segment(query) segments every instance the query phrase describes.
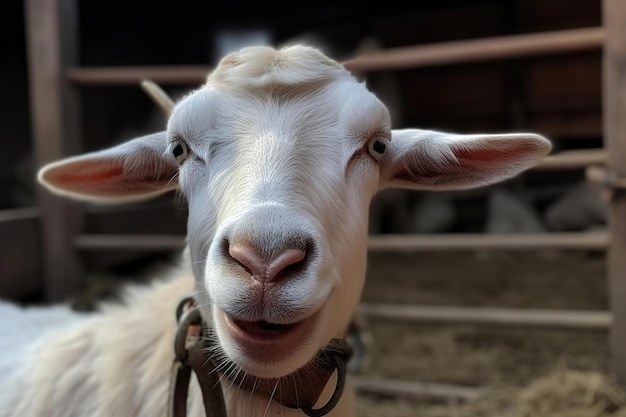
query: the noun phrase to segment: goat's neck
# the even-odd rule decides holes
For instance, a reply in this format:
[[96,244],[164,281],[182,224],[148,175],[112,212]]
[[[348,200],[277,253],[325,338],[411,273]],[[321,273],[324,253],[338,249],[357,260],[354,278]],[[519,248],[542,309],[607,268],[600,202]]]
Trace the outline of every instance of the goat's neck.
[[[243,389],[232,383],[226,378],[222,376],[221,380],[228,417],[261,417],[270,416],[293,417],[301,417],[305,415],[300,409],[293,409],[283,406],[264,395],[255,394],[250,391]],[[348,375],[342,397],[339,402],[326,417],[351,417],[355,415],[355,399],[351,382]],[[200,388],[195,377],[192,381],[189,394],[190,398],[190,417],[204,417],[205,415]],[[333,374],[314,408],[320,408],[329,400],[335,389],[336,383],[336,374]],[[280,386],[278,386],[275,395],[279,395]]]

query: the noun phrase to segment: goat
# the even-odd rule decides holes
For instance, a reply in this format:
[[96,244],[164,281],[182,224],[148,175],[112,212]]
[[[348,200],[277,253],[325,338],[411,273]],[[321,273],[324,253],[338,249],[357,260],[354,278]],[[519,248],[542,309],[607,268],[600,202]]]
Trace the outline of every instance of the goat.
[[[141,290],[134,289],[125,307],[108,307],[104,312],[71,321],[66,330],[58,329],[34,340],[28,350],[20,346],[23,371],[3,401],[4,416],[164,416],[176,324],[172,316],[178,300],[192,293],[219,347],[215,353],[229,365],[221,372],[232,375],[245,374],[260,379],[279,379],[270,398],[241,388],[227,377],[222,379],[227,412],[230,417],[299,416],[303,410],[286,407],[276,402],[282,389],[294,383],[289,376],[306,365],[334,338],[344,338],[364,285],[368,236],[368,210],[371,199],[380,190],[392,187],[427,190],[451,190],[484,186],[510,178],[533,166],[552,149],[549,140],[530,133],[461,135],[416,129],[391,129],[389,112],[381,102],[341,64],[327,57],[321,50],[301,44],[281,47],[249,47],[224,57],[202,86],[173,105],[166,130],[135,139],[102,151],[67,158],[44,166],[39,173],[40,182],[54,192],[74,199],[110,203],[145,199],[176,189],[188,206],[187,246],[184,261],[188,272]],[[356,399],[348,377],[343,395],[328,416],[354,416]],[[198,384],[194,381],[189,395],[190,415],[203,416]],[[323,406],[331,395],[337,379],[335,375],[327,383],[315,407]]]

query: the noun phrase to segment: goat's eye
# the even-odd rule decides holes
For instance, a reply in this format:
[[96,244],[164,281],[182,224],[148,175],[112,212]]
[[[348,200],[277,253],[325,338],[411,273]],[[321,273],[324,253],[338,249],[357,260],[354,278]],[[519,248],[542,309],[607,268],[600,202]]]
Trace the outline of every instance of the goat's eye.
[[378,138],[372,138],[368,144],[368,150],[370,154],[374,159],[379,160],[384,153],[386,149],[386,145],[385,140],[377,137]]
[[172,153],[176,160],[179,165],[183,163],[186,158],[188,154],[188,150],[187,146],[182,140],[178,140],[173,144]]

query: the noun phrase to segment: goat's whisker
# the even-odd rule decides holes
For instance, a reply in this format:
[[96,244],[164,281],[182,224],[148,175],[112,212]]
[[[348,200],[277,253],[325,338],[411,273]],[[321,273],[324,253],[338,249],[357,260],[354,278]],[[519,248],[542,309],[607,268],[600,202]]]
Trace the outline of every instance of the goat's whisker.
[[263,417],[266,417],[270,407],[271,403],[272,402],[278,387],[280,382],[280,379],[277,379],[276,383],[268,400],[268,401]]

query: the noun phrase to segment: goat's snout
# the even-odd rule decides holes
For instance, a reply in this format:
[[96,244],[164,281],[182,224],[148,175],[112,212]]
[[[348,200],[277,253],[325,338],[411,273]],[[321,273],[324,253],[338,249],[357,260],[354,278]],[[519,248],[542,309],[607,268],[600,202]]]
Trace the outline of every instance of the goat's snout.
[[320,239],[311,223],[311,220],[294,209],[288,209],[280,204],[255,204],[246,212],[224,225],[218,233],[218,242],[221,242],[220,260],[230,267],[232,272],[241,277],[249,278],[258,283],[275,283],[304,277],[307,271],[311,271],[318,258]]
[[228,253],[233,260],[241,266],[256,280],[262,282],[271,282],[290,277],[289,272],[295,272],[305,267],[307,257],[307,252],[306,248],[290,247],[271,252],[271,254],[265,255],[256,249],[254,245],[244,242],[228,242]]

